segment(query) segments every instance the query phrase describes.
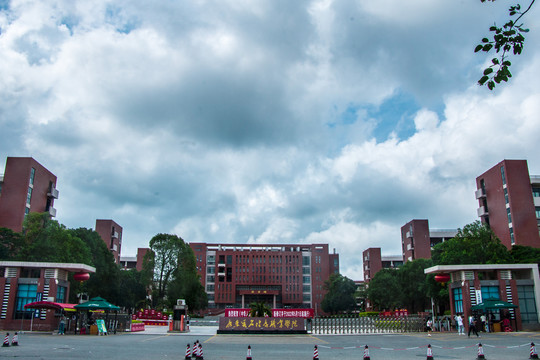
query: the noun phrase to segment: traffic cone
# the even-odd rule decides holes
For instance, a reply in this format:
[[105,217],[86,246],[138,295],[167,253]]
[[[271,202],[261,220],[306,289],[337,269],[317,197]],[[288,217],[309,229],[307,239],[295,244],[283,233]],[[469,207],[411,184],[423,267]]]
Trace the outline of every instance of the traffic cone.
[[313,360],[317,360],[319,359],[318,352],[318,348],[316,344],[314,347]]
[[190,345],[188,342],[185,355],[185,360],[190,360],[191,358],[191,352]]
[[198,345],[198,340],[193,344],[191,357],[194,358],[196,358]]
[[16,346],[20,345],[18,343],[18,334],[16,331],[12,339],[11,345]]
[[246,360],[252,360],[251,347],[252,346],[248,345],[247,354]]
[[7,333],[4,339],[3,346],[4,347],[8,347],[10,346],[9,339],[9,333]]
[[479,343],[478,346],[478,350],[477,355],[478,353],[477,359],[485,359],[483,348],[481,343]]
[[199,353],[197,359],[200,360],[204,360],[203,351],[202,345],[203,344],[199,343]]
[[430,344],[428,344],[427,351],[427,360],[433,360],[433,354],[432,349]]
[[363,359],[366,360],[370,360],[369,349],[367,345],[365,345],[363,356]]
[[534,343],[532,342],[531,341],[530,354],[530,359],[539,359],[539,357]]

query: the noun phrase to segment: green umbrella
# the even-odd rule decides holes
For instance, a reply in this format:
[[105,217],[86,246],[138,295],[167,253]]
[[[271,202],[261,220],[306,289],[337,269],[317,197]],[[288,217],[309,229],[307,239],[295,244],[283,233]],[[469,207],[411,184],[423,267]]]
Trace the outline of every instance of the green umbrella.
[[518,308],[518,306],[511,303],[506,302],[499,299],[492,298],[488,298],[488,299],[483,300],[483,302],[477,305],[472,306],[471,309],[474,310],[482,310],[503,309]]
[[115,311],[120,310],[120,307],[114,305],[108,302],[104,299],[100,297],[95,297],[84,303],[80,304],[74,306],[75,309],[82,310],[113,310]]

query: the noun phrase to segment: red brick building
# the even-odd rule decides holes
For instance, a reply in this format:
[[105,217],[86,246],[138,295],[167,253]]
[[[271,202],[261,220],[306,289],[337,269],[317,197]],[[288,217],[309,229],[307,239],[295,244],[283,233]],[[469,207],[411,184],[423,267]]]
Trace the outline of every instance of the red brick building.
[[122,269],[126,270],[135,269],[138,271],[142,271],[143,267],[143,263],[144,257],[148,251],[152,251],[148,248],[138,248],[137,251],[137,255],[132,257],[128,256],[121,256],[120,259],[120,264],[122,268]]
[[374,277],[376,273],[383,269],[396,269],[402,265],[403,265],[403,261],[402,257],[398,255],[386,256],[381,256],[381,248],[369,248],[364,250],[362,255],[363,263],[363,268],[364,280],[365,284],[368,284],[370,280]]
[[411,261],[419,258],[430,259],[431,257],[431,249],[436,245],[452,238],[457,234],[457,229],[430,229],[428,220],[424,219],[414,219],[401,227],[402,251],[403,262]]
[[120,264],[120,259],[122,240],[122,227],[112,220],[98,219],[96,222],[96,226],[95,230],[100,236],[103,240],[113,255],[117,264]]
[[339,255],[335,253],[330,254],[328,244],[285,244],[245,245],[223,244],[189,243],[195,255],[198,272],[201,277],[201,281],[207,292],[209,301],[209,309],[223,309],[228,307],[239,308],[245,308],[252,302],[264,302],[273,308],[314,308],[316,314],[322,312],[320,305],[325,294],[323,287],[324,283],[332,273],[339,273]]
[[0,328],[7,330],[21,330],[28,331],[32,325],[32,330],[51,331],[58,328],[60,314],[51,309],[39,310],[25,309],[24,305],[38,301],[47,301],[61,304],[68,303],[70,288],[68,278],[68,272],[94,273],[96,268],[84,264],[35,262],[9,261],[0,261],[0,310]]
[[527,160],[504,160],[476,178],[477,190],[475,194],[479,202],[479,207],[477,212],[483,223],[488,225],[505,246],[510,249],[512,245],[520,245],[536,247],[540,247],[539,227],[540,223],[540,177],[529,175]]
[[52,218],[56,216],[56,210],[54,207],[54,199],[58,199],[59,194],[56,185],[57,180],[56,176],[31,157],[7,157],[4,175],[0,177],[0,227],[8,228],[16,232],[22,231],[22,225],[26,214],[33,212],[48,212]]

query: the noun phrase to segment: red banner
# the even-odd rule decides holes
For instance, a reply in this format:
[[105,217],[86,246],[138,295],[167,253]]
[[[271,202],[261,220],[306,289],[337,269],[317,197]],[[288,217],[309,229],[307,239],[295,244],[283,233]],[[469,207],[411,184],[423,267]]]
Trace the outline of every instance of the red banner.
[[[307,309],[272,309],[272,317],[287,318],[314,318],[314,309],[309,308]],[[249,317],[250,309],[225,309],[225,317]]]

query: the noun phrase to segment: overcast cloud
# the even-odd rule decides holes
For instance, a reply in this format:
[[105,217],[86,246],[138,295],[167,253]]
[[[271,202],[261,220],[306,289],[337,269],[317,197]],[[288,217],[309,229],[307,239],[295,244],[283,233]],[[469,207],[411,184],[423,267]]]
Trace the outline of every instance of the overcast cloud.
[[401,254],[400,226],[415,218],[428,218],[431,228],[458,228],[476,220],[475,177],[503,159],[528,159],[531,174],[540,174],[539,136],[540,132],[540,50],[539,5],[524,19],[530,30],[523,55],[512,59],[513,80],[491,92],[476,85],[483,66],[491,58],[472,53],[475,46],[488,32],[488,26],[505,19],[509,2],[409,0],[337,1],[212,1],[0,0],[0,162],[8,156],[32,156],[58,177],[57,220],[69,227],[94,227],[96,218],[115,219],[124,229],[122,255],[132,256],[157,233],[175,233],[188,242],[273,243],[327,243],[340,254],[342,274],[354,279],[362,279],[361,252],[368,247],[381,247],[384,255]]

